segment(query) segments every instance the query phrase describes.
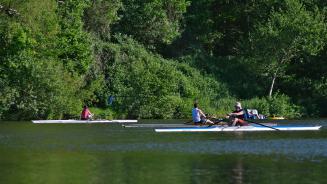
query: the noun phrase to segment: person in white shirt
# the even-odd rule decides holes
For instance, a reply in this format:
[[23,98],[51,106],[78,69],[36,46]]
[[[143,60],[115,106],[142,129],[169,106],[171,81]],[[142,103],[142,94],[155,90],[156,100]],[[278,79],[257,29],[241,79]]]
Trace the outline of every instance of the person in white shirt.
[[195,102],[194,107],[192,110],[192,115],[193,123],[196,124],[212,124],[210,125],[214,124],[213,122],[208,119],[206,119],[206,116],[201,109],[198,108],[198,104],[196,103]]

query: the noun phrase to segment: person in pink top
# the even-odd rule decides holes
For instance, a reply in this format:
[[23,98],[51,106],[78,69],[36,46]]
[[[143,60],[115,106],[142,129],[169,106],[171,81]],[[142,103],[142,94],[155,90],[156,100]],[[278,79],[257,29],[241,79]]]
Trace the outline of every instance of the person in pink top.
[[83,109],[81,115],[81,120],[90,120],[91,119],[93,115],[90,111],[86,105],[83,107]]

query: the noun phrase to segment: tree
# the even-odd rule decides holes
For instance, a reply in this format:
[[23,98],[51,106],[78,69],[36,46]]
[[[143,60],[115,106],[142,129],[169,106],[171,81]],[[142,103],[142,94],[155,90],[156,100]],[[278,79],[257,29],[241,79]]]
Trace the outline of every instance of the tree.
[[22,119],[62,117],[65,114],[69,114],[76,111],[81,105],[81,100],[77,94],[78,90],[81,85],[79,77],[73,77],[63,68],[62,64],[42,52],[35,54],[39,44],[33,37],[32,31],[27,27],[18,22],[12,21],[8,21],[0,31],[0,42],[3,46],[0,50],[1,57],[0,58],[0,117],[8,119]]
[[327,27],[326,28],[324,13],[316,7],[311,11],[306,10],[306,8],[302,3],[297,0],[285,0],[285,6],[276,10],[273,9],[269,18],[266,22],[256,24],[255,28],[249,39],[250,39],[249,51],[252,59],[253,59],[251,65],[255,66],[258,73],[270,78],[271,80],[269,91],[269,97],[273,96],[272,95],[276,79],[285,75],[286,67],[293,62],[300,61],[295,59],[304,53],[311,55],[315,55],[324,47],[326,39]]
[[[0,83],[0,118],[10,119],[55,118],[60,118],[65,114],[73,114],[77,112],[82,104],[82,97],[80,89],[83,82],[80,76],[75,74],[84,70],[78,70],[78,64],[71,68],[67,66],[65,61],[70,60],[75,60],[90,61],[90,52],[87,52],[91,44],[83,42],[85,36],[78,40],[74,35],[81,35],[82,29],[81,22],[69,23],[75,18],[80,21],[81,12],[80,8],[79,14],[70,14],[66,16],[65,12],[69,12],[69,3],[75,5],[73,1],[65,1],[66,5],[66,11],[59,12],[61,19],[57,16],[57,3],[51,0],[29,0],[18,3],[7,3],[6,8],[17,10],[20,13],[13,16],[0,13]],[[62,61],[57,59],[60,54],[65,53],[65,56],[70,56],[70,58],[65,57]],[[67,68],[74,69],[75,73],[67,72]],[[62,40],[67,40],[71,41],[66,44]],[[84,47],[77,47],[78,43]],[[66,67],[62,66],[65,62]]]
[[189,3],[184,0],[123,0],[123,10],[118,14],[121,18],[118,24],[114,27],[115,31],[132,36],[136,40],[140,42],[149,48],[156,48],[162,44],[169,44],[181,34],[181,22],[183,18],[183,12],[184,14]]
[[212,78],[201,74],[200,72],[186,64],[182,64],[175,61],[163,59],[160,55],[154,54],[145,49],[143,45],[140,44],[131,38],[126,36],[116,35],[116,44],[111,43],[107,44],[102,47],[103,61],[103,71],[106,84],[103,89],[99,90],[99,95],[103,90],[102,94],[107,93],[103,96],[115,95],[114,109],[119,112],[124,113],[131,117],[152,118],[174,118],[187,117],[189,113],[189,108],[192,107],[192,103],[195,98],[201,99],[201,105],[205,106],[209,108],[216,99],[229,96],[225,86]]
[[83,30],[83,23],[82,19],[84,11],[84,9],[88,6],[87,1],[81,0],[67,0],[58,5],[58,12],[60,32],[58,33],[57,50],[58,59],[62,61],[66,68],[68,70],[72,73],[76,73],[82,75],[86,73],[92,61],[91,41],[88,33]]
[[93,0],[89,7],[86,10],[83,17],[86,30],[94,34],[103,40],[110,40],[111,34],[112,24],[116,23],[120,19],[118,15],[118,11],[122,9],[122,4],[121,0]]

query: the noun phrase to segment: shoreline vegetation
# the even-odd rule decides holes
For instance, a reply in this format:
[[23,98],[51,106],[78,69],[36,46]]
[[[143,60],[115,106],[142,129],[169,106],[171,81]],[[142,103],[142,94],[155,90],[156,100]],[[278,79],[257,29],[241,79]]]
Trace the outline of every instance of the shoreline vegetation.
[[[47,0],[32,0],[22,1],[3,0],[0,4],[0,120],[56,119],[62,119],[80,116],[83,105],[88,105],[97,118],[105,119],[120,118],[163,119],[176,119],[189,118],[193,104],[196,100],[207,114],[223,115],[231,111],[236,101],[240,101],[245,108],[254,109],[267,116],[282,116],[287,118],[320,117],[327,117],[327,50],[326,46],[327,38],[326,2],[321,0],[250,1],[234,2],[229,1],[177,0],[140,1],[124,0],[102,0],[98,1],[72,0],[59,1]],[[112,103],[107,102],[110,96],[114,96]]]

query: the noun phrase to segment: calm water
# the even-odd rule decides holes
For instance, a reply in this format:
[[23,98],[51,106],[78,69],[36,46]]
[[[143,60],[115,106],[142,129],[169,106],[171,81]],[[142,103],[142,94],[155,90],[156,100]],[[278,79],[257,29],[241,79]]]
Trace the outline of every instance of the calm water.
[[[7,184],[25,183],[29,184],[44,183],[50,184],[65,183],[128,183],[139,184],[153,183],[157,184],[176,183],[288,183],[327,183],[327,128],[314,132],[259,132],[237,133],[228,132],[224,133],[156,133],[150,128],[123,128],[119,125],[101,124],[84,125],[70,124],[57,125],[35,124],[28,122],[0,122],[0,184]],[[281,123],[320,125],[327,127],[327,120],[313,120],[286,122]],[[178,123],[178,121],[148,121],[141,123]]]

